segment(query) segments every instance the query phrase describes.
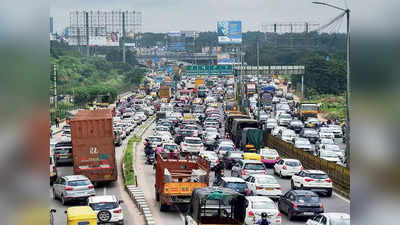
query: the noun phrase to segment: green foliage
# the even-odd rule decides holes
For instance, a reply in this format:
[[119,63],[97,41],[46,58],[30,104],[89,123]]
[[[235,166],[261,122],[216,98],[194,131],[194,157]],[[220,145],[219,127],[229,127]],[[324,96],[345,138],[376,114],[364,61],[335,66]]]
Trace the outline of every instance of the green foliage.
[[131,138],[128,143],[123,159],[124,171],[123,170],[125,181],[125,185],[134,185],[135,183],[135,174],[133,168],[133,156],[134,158],[133,146],[134,142],[135,142],[133,138]]

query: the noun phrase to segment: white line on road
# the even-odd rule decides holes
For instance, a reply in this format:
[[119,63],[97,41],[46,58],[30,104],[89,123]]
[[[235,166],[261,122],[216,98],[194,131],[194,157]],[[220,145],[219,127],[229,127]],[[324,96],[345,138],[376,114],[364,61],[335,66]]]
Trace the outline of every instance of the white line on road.
[[335,192],[333,192],[334,195],[347,203],[350,203],[350,200],[340,195]]
[[106,195],[107,190],[105,186],[103,190],[103,195]]
[[183,223],[184,221],[185,223],[185,216],[184,218],[183,214],[176,205],[174,206],[177,211],[179,212],[179,216]]

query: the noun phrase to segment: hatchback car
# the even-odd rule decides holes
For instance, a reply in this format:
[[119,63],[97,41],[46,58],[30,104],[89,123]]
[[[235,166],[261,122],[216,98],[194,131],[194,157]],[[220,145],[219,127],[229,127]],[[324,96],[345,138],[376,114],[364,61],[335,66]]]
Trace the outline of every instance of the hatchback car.
[[324,208],[322,203],[318,195],[312,191],[298,190],[291,190],[281,197],[278,202],[278,207],[280,211],[286,213],[288,216],[288,220],[292,220],[296,217],[312,217],[316,215],[324,212]]
[[279,175],[280,177],[287,176],[291,176],[303,170],[303,167],[300,161],[296,159],[281,159],[281,160],[277,162],[274,166],[274,173]]
[[251,175],[245,180],[250,190],[252,195],[256,195],[267,196],[274,199],[278,199],[282,195],[281,186],[274,177],[275,176],[260,174],[254,174],[256,175]]
[[266,165],[273,165],[280,160],[280,157],[278,153],[275,149],[266,148],[262,148],[261,150],[260,148],[260,154],[262,158],[261,161],[262,162]]
[[305,138],[295,138],[294,141],[294,146],[299,149],[302,149],[303,151],[312,152],[313,150],[311,144],[309,140]]
[[322,213],[320,214],[307,220],[306,225],[350,225],[350,215],[346,213]]
[[232,176],[241,177],[241,178],[246,179],[249,175],[258,174],[267,174],[267,170],[262,162],[254,160],[240,160],[239,162],[235,164],[232,168],[231,174]]
[[117,198],[113,195],[105,195],[101,196],[97,196],[89,197],[88,201],[88,205],[96,212],[99,224],[100,223],[106,223],[117,224],[122,225],[124,222],[124,217],[122,209],[120,205],[123,201],[121,200],[117,200]]
[[68,202],[73,201],[86,201],[91,196],[95,196],[96,194],[94,186],[91,182],[86,176],[80,175],[73,175],[67,176],[58,177],[56,181],[54,182],[53,187],[53,199],[60,199],[62,204],[64,205]]
[[181,144],[181,150],[182,152],[191,153],[199,153],[203,151],[204,151],[204,146],[201,139],[197,137],[185,137],[183,142]]
[[280,225],[282,220],[281,219],[281,214],[275,204],[270,198],[262,196],[247,196],[245,206],[246,206],[245,223],[247,225],[251,225],[256,224],[256,223],[261,217],[261,213],[265,212],[268,216],[269,224],[272,225]]
[[278,117],[278,125],[281,126],[288,126],[290,123],[292,119],[291,115],[286,113],[281,113]]
[[304,170],[292,176],[291,181],[291,185],[292,189],[297,190],[295,189],[311,190],[315,192],[324,193],[329,197],[332,195],[332,181],[325,172],[318,170]]

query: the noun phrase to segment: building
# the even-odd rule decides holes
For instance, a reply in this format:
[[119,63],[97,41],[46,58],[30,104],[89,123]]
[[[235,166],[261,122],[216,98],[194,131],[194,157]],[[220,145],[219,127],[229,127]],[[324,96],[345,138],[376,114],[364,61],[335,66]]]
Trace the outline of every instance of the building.
[[50,17],[49,20],[49,33],[52,34],[54,33],[54,21],[53,17]]

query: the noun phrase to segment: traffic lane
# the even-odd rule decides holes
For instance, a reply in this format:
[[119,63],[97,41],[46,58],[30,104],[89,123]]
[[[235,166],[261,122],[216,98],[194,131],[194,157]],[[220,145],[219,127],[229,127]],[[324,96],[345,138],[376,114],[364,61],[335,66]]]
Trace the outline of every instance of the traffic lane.
[[[110,183],[100,184],[95,187],[96,195],[115,195],[118,199],[122,199],[126,203],[122,203],[121,206],[123,210],[124,216],[124,221],[134,225],[134,221],[137,221],[138,210],[136,212],[135,208],[129,207],[130,203],[129,201],[131,201],[128,195],[124,194],[124,189],[119,185],[123,185],[123,181],[117,181]],[[82,202],[76,202],[68,204],[64,207],[59,200],[54,200],[52,192],[52,186],[49,190],[50,200],[50,207],[57,210],[54,216],[54,225],[65,225],[66,219],[65,211],[68,207],[82,205],[86,204]],[[62,176],[73,175],[73,166],[58,166],[57,169],[58,176]],[[130,136],[124,140],[122,145],[116,148],[116,155],[117,163],[121,162],[123,154],[123,149],[125,149],[127,145]],[[61,134],[54,137],[54,141],[60,141],[62,138]],[[121,179],[121,171],[118,177],[118,179]]]
[[[341,212],[350,214],[350,201],[338,195],[334,192],[331,197],[326,197],[322,195],[320,196],[322,204],[323,204],[325,212]],[[282,178],[274,174],[274,170],[272,168],[268,168],[268,174],[273,175],[278,182],[282,188],[282,195],[291,190],[291,181],[290,177],[286,177]],[[308,218],[297,218],[293,221],[289,221],[286,214],[281,212],[282,225],[303,224]],[[210,184],[211,186],[215,178],[214,177],[214,173],[210,173]],[[225,170],[224,173],[226,177],[231,176],[231,170]],[[277,206],[277,201],[276,204]]]
[[[137,144],[135,154],[135,162],[134,162],[138,185],[143,192],[146,200],[149,205],[151,211],[156,224],[171,225],[177,225],[184,224],[184,219],[183,215],[180,210],[184,210],[171,207],[168,212],[160,212],[160,204],[156,201],[155,196],[155,171],[152,165],[145,164],[146,159],[144,153],[144,146],[142,142]],[[143,140],[149,136],[151,136],[153,133],[152,129],[156,126],[154,122],[145,132],[142,136]]]

